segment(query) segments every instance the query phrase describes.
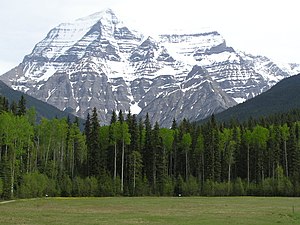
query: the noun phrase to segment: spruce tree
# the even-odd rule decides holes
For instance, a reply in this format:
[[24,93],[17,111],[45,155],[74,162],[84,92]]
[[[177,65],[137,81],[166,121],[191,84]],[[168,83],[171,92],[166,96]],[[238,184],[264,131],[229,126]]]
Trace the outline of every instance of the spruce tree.
[[17,115],[18,111],[18,107],[16,102],[15,101],[11,101],[13,102],[10,104],[10,112],[15,115]]
[[116,122],[117,122],[117,116],[115,110],[113,110],[111,119],[110,124],[112,124]]
[[88,161],[89,170],[88,168],[89,174],[89,176],[94,176],[98,177],[102,174],[104,174],[104,165],[103,158],[101,158],[100,140],[99,135],[99,131],[100,127],[96,108],[94,108],[92,112],[91,120],[90,133],[88,140],[90,143],[86,146],[88,146],[88,152],[89,156]]
[[149,183],[153,184],[153,164],[152,145],[152,136],[151,138],[152,129],[148,113],[147,113],[145,121],[145,138],[143,152],[143,161],[144,165],[143,170],[143,174],[147,179]]
[[166,149],[163,144],[163,140],[161,136],[159,125],[156,121],[153,131],[154,152],[156,167],[156,173],[157,191],[159,195],[164,195],[165,193],[165,187],[167,179],[167,172],[166,153]]
[[87,154],[87,159],[85,167],[85,172],[87,176],[90,176],[90,171],[89,173],[90,166],[89,164],[91,160],[90,158],[91,158],[90,152],[91,148],[91,126],[90,115],[88,112],[86,119],[84,129],[84,133],[86,138]]
[[122,123],[124,122],[124,116],[122,110],[119,111],[118,120],[121,124]]
[[19,116],[25,115],[26,113],[26,100],[23,95],[22,95],[18,103],[18,107],[17,114]]

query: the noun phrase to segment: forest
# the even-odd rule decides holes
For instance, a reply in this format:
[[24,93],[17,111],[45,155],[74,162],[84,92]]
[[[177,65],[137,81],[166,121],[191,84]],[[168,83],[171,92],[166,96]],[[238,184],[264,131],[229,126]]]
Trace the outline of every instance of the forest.
[[43,119],[37,121],[34,109],[27,109],[23,95],[19,101],[10,103],[5,97],[0,97],[0,198],[5,199],[41,197],[46,196],[207,196],[239,196],[243,195],[260,196],[300,196],[300,109],[255,120],[251,118],[242,123],[234,120],[227,123],[217,122],[214,115],[206,122],[202,124],[192,123],[186,120],[178,122],[174,120],[171,128],[160,127],[158,123],[150,124],[149,114],[143,119],[129,113],[125,114],[121,111],[112,113],[110,125],[100,125],[96,107],[87,116],[84,129],[80,129],[78,120],[62,119]]

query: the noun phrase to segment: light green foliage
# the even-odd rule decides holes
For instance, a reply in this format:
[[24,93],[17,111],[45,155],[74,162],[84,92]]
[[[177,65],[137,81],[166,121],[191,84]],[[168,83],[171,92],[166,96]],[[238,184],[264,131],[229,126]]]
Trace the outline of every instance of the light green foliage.
[[[36,125],[34,112],[29,110],[23,115],[15,115],[9,112],[0,112],[0,177],[2,181],[0,185],[0,194],[2,198],[10,198],[39,196],[46,191],[49,196],[102,196],[129,195],[133,196],[150,195],[172,195],[180,193],[184,195],[273,195],[300,196],[299,164],[300,160],[300,129],[299,122],[285,121],[272,124],[262,118],[261,123],[251,120],[246,124],[231,123],[229,126],[225,124],[218,124],[214,117],[206,124],[199,126],[185,120],[173,129],[160,128],[157,122],[153,128],[148,114],[144,126],[141,118],[138,126],[135,116],[127,115],[126,119],[114,120],[110,126],[100,126],[97,116],[98,111],[94,108],[92,117],[85,127],[85,134],[81,132],[76,122],[72,123],[64,119],[42,120]],[[34,192],[32,188],[40,184],[36,180],[39,175],[46,177],[48,181],[41,184],[47,183],[45,190]]]
[[281,136],[284,141],[287,141],[290,135],[289,130],[290,130],[286,123],[284,125],[280,127]]
[[196,148],[196,152],[202,154],[204,150],[204,139],[202,134],[200,134],[197,138]]
[[79,197],[84,197],[89,196],[88,189],[87,190],[86,185],[84,179],[81,179],[83,178],[77,176],[77,177],[74,178],[72,184],[72,196]]
[[82,166],[87,160],[87,153],[86,140],[85,136],[81,133],[78,126],[74,123],[70,126],[69,130],[69,134],[67,146],[68,146],[67,153],[66,162],[68,173],[73,177],[79,173],[78,168],[82,168]]
[[[276,170],[276,177],[277,177],[276,181],[276,185],[274,185],[272,186],[276,188],[276,191],[274,189],[273,193],[276,194],[283,196],[288,196],[292,195],[293,189],[292,183],[291,182],[288,178],[283,175],[283,168],[279,166]],[[275,192],[277,191],[277,193]]]
[[162,138],[163,144],[165,148],[168,151],[166,152],[171,152],[172,150],[174,139],[174,135],[175,131],[170,129],[165,128],[161,128],[159,132],[160,137]]
[[114,182],[112,178],[110,176],[106,175],[104,177],[103,175],[99,181],[99,190],[100,196],[114,196],[115,194],[114,186]]
[[88,196],[93,197],[97,196],[99,192],[98,183],[97,179],[94,177],[86,177],[85,180],[85,188],[88,194]]
[[183,196],[195,196],[199,195],[200,190],[199,185],[196,178],[192,176],[189,176],[188,180],[184,183],[183,188]]
[[244,185],[241,178],[238,177],[235,181],[233,185],[232,195],[241,196],[245,195],[245,192]]
[[48,180],[47,176],[44,175],[36,172],[32,173],[26,174],[23,176],[21,187],[20,185],[20,192],[19,194],[21,198],[32,198],[41,197],[45,196],[47,187],[48,185]]
[[252,138],[253,144],[257,146],[258,148],[265,149],[266,147],[266,143],[268,139],[269,135],[269,133],[268,129],[263,127],[259,125],[257,125],[254,129],[252,133]]
[[101,128],[100,126],[99,132],[100,140],[100,144],[102,149],[106,149],[110,146],[109,139],[109,126],[102,126]]
[[[30,164],[29,162],[31,154],[30,154],[32,146],[32,140],[34,133],[33,127],[25,116],[15,116],[10,113],[4,112],[0,114],[0,134],[2,138],[2,143],[5,150],[4,151],[5,160],[7,160],[10,170],[9,179],[5,180],[6,190],[10,185],[10,196],[6,197],[13,198],[14,196],[14,191],[16,183],[16,178],[19,174],[20,170],[30,170]],[[26,164],[23,160],[23,155],[27,153],[28,160]]]
[[185,133],[183,136],[182,141],[182,145],[185,151],[188,152],[190,148],[192,141],[192,139],[190,133]]
[[70,178],[66,174],[62,174],[64,175],[60,178],[59,183],[59,185],[61,193],[61,196],[66,197],[72,196],[72,182]]
[[131,195],[136,196],[136,195],[140,195],[143,193],[139,193],[137,190],[141,189],[138,186],[137,188],[138,183],[137,181],[142,179],[142,157],[139,151],[133,151],[129,156],[129,177],[131,185],[130,190]]

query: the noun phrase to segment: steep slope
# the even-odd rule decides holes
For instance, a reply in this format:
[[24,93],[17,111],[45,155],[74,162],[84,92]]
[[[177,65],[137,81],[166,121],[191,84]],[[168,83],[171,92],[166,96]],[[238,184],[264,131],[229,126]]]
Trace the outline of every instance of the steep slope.
[[[22,95],[23,95],[26,101],[26,106],[29,108],[34,108],[36,112],[38,119],[43,118],[51,119],[58,118],[65,118],[69,117],[73,122],[75,118],[75,116],[74,115],[66,112],[63,112],[58,109],[57,108],[42,101],[34,98],[30,96],[19,91],[14,90],[1,81],[0,82],[0,95],[6,97],[6,99],[10,102],[14,101],[17,102],[19,101]],[[81,124],[83,124],[83,120],[80,120]]]
[[300,108],[300,94],[299,90],[300,86],[300,74],[284,79],[275,85],[267,91],[243,103],[228,109],[227,110],[216,115],[216,118],[221,121],[228,121],[232,118],[235,118],[241,121],[248,119],[250,117],[257,118],[261,116],[265,116],[276,113],[286,112],[292,109]]
[[23,62],[18,66],[0,77],[5,83],[14,88],[57,107],[62,110],[67,110],[84,119],[93,107],[97,107],[101,123],[109,123],[112,110],[130,112],[144,116],[149,112],[152,122],[158,121],[162,126],[170,126],[173,118],[180,120],[184,118],[196,120],[221,111],[255,96],[266,90],[283,78],[291,75],[288,69],[283,70],[267,58],[251,56],[237,51],[227,46],[223,37],[217,31],[191,34],[164,34],[155,39],[151,37],[146,37],[127,27],[119,20],[112,10],[108,9],[70,23],[63,23],[51,30],[45,38],[35,46],[31,54],[25,56]]

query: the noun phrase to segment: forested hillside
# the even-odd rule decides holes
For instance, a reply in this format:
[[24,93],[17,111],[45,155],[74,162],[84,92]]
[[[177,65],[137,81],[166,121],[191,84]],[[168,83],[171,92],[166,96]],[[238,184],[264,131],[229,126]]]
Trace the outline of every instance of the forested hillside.
[[[2,81],[0,81],[0,95],[4,97],[7,101],[7,104],[14,104],[23,96],[26,101],[26,106],[29,108],[34,107],[35,109],[37,119],[39,120],[44,117],[49,119],[58,118],[70,117],[72,120],[76,119],[74,115],[65,111],[61,111],[57,108],[42,101],[32,97],[22,92],[18,91],[15,90],[9,87]],[[79,119],[81,126],[84,122],[84,120],[79,118]]]
[[84,132],[80,131],[77,121],[69,121],[65,119],[42,119],[40,123],[36,124],[34,111],[25,109],[26,103],[22,97],[17,104],[9,105],[6,99],[2,97],[0,101],[0,131],[1,135],[0,144],[0,195],[2,199],[41,197],[46,195],[51,196],[114,196],[118,195],[133,196],[150,195],[167,196],[180,195],[187,196],[191,195],[220,196],[232,195],[295,196],[300,196],[300,117],[296,112],[293,116],[279,114],[270,118],[265,118],[258,121],[252,119],[242,124],[232,122],[226,125],[217,123],[213,115],[207,123],[200,126],[184,120],[177,124],[175,120],[171,129],[160,128],[158,124],[150,124],[148,115],[142,120],[131,114],[123,115],[122,111],[111,114],[111,122],[109,126],[100,126],[96,109],[87,117]]
[[228,121],[232,119],[237,119],[240,121],[246,121],[250,117],[257,118],[270,115],[270,114],[279,113],[279,112],[284,113],[288,111],[296,108],[300,108],[300,94],[299,90],[300,84],[300,74],[283,79],[267,91],[255,97],[250,99],[243,103],[239,104],[224,111],[216,115],[216,119],[219,121]]

